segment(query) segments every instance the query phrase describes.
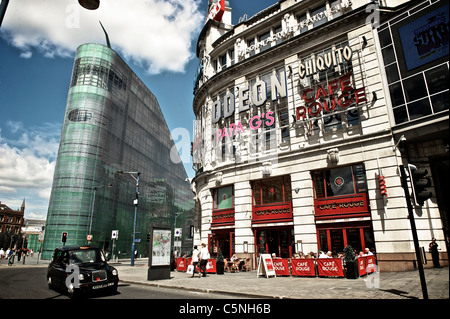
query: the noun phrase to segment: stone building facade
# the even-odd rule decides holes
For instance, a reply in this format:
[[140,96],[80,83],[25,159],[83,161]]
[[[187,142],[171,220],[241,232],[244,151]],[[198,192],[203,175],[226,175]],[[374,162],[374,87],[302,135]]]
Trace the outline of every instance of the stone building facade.
[[[381,24],[419,6],[432,5],[429,1],[383,1],[379,3],[363,1],[304,1],[286,0],[278,2],[237,25],[231,25],[231,8],[227,1],[218,1],[219,13],[210,15],[198,39],[197,54],[200,61],[194,91],[193,109],[196,116],[192,151],[196,173],[191,185],[196,199],[194,243],[206,242],[213,256],[221,250],[225,257],[235,254],[242,258],[252,257],[254,266],[260,253],[274,254],[289,259],[296,253],[330,251],[337,256],[348,244],[358,251],[368,248],[376,254],[380,271],[413,270],[415,256],[404,192],[398,167],[406,161],[399,138],[401,130],[395,130],[399,113],[393,108],[379,36]],[[446,251],[443,221],[434,192],[433,197],[426,201],[426,214],[416,217],[420,246],[427,247],[431,237],[436,237],[441,248]],[[431,116],[439,118],[448,131],[448,98]],[[448,161],[448,151],[443,156]]]

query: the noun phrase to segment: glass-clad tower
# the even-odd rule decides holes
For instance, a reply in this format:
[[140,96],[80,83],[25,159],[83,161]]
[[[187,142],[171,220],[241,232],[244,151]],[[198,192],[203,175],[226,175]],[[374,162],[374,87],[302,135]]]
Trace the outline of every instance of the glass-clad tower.
[[190,249],[193,240],[189,238],[189,227],[193,222],[193,198],[182,161],[176,165],[171,159],[170,153],[174,143],[156,98],[115,51],[108,47],[97,44],[83,44],[77,50],[71,79],[48,212],[42,258],[49,259],[55,247],[61,246],[61,236],[64,231],[68,233],[66,245],[87,245],[87,234],[93,234],[92,244],[111,252],[113,244],[111,236],[113,230],[119,230],[119,237],[114,243],[114,255],[130,256],[132,240],[136,191],[136,175],[126,174],[118,175],[117,171],[140,172],[136,238],[142,240],[135,245],[139,255],[145,256],[147,251],[147,234],[151,226],[164,226],[182,228],[182,250]]

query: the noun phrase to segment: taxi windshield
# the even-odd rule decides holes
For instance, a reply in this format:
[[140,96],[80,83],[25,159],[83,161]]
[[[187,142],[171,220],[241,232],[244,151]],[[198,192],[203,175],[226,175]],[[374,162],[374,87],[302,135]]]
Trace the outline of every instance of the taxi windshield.
[[70,252],[70,263],[74,264],[95,263],[104,262],[105,260],[104,255],[102,254],[100,250],[92,249],[82,249],[78,250],[75,250]]

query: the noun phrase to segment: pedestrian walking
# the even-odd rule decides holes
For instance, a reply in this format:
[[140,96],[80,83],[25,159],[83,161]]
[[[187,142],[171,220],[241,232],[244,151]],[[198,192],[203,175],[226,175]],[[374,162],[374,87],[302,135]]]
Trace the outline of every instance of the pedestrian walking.
[[197,245],[195,245],[194,248],[192,255],[192,263],[194,268],[193,270],[192,277],[194,277],[196,272],[196,268],[199,262],[200,251],[197,249]]
[[15,253],[13,249],[11,249],[9,250],[8,259],[8,266],[10,266],[14,263],[14,259]]
[[200,272],[199,276],[207,277],[206,276],[206,267],[209,257],[209,253],[206,247],[206,244],[202,243],[202,247],[200,253]]
[[1,248],[0,251],[0,259],[3,259],[5,254],[5,252],[3,248]]
[[438,250],[440,250],[439,246],[436,242],[436,238],[432,238],[432,242],[429,245],[429,250],[432,256],[432,257],[434,268],[441,268],[439,261],[439,254]]
[[16,253],[17,255],[17,261],[20,262],[23,250],[22,252],[22,248],[18,248]]

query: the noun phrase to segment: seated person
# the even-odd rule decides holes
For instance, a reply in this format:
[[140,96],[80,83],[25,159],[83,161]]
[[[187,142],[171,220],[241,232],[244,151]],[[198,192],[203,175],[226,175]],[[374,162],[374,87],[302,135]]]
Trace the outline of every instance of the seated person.
[[230,260],[231,260],[232,264],[231,265],[231,271],[239,272],[239,265],[240,261],[239,260],[234,253],[233,255]]

